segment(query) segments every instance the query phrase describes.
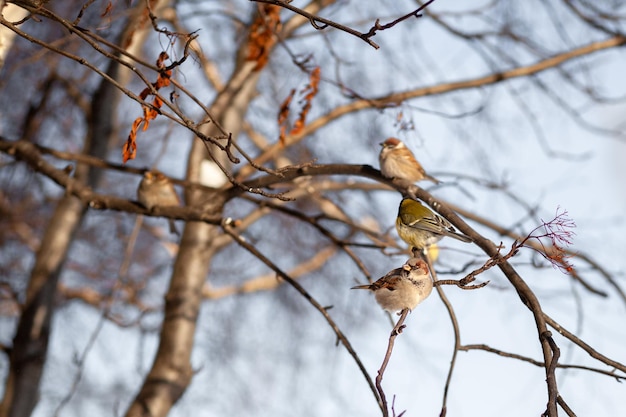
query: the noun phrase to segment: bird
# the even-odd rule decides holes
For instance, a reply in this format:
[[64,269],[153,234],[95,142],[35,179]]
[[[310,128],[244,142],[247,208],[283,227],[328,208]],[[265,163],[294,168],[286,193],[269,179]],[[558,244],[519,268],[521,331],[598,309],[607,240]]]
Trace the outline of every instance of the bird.
[[406,146],[403,142],[396,138],[390,137],[380,144],[382,147],[379,156],[379,163],[381,172],[384,177],[392,179],[400,179],[413,183],[427,179],[439,185],[440,181],[426,173],[423,167],[416,159],[413,153]]
[[[146,171],[137,189],[137,197],[139,202],[151,212],[157,206],[180,206],[181,202],[171,180],[161,172],[157,171]],[[178,234],[173,219],[168,219],[171,233]]]
[[429,296],[433,288],[433,282],[426,262],[420,258],[412,257],[400,268],[394,269],[373,283],[368,285],[360,285],[352,287],[352,289],[366,289],[372,291],[378,304],[385,310],[391,313],[400,312],[405,309],[413,310],[421,302]]
[[421,202],[408,198],[404,198],[400,204],[396,221],[396,230],[401,239],[412,247],[421,251],[428,250],[428,247],[436,243],[446,236],[452,237],[463,242],[472,242],[471,238],[456,231],[456,229],[445,219],[420,203]]

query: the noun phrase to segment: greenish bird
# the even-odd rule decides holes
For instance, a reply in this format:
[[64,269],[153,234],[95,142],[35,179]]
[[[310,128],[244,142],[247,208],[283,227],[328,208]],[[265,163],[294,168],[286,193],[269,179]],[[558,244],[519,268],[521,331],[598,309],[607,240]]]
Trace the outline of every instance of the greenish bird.
[[471,238],[459,232],[445,219],[417,201],[409,198],[404,198],[400,204],[396,221],[396,230],[401,239],[411,246],[421,251],[436,243],[446,236],[452,237],[463,242],[472,242]]

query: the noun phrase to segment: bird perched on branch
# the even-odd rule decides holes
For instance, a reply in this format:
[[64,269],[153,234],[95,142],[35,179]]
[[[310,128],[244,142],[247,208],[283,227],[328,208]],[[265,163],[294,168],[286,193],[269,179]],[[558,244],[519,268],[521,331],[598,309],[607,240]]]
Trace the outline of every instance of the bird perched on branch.
[[351,288],[354,289],[366,289],[372,291],[378,304],[384,309],[392,313],[401,311],[405,309],[413,310],[416,306],[430,295],[433,285],[428,266],[425,261],[419,258],[413,257],[408,260],[401,268],[397,268],[391,271],[373,283],[368,285],[360,285]]
[[[155,206],[180,206],[180,199],[170,179],[162,173],[157,171],[146,171],[137,189],[137,197],[139,202],[151,212]],[[178,234],[173,219],[168,219],[171,233]]]
[[401,179],[413,183],[426,179],[438,184],[440,181],[427,174],[422,166],[416,159],[414,155],[406,146],[403,142],[396,138],[390,137],[380,144],[382,147],[379,156],[380,169],[383,176],[389,178]]
[[448,236],[464,242],[472,242],[471,238],[456,231],[456,229],[445,219],[417,201],[409,198],[404,198],[400,204],[396,221],[396,230],[401,239],[414,248],[422,252],[430,246],[436,243],[444,237]]

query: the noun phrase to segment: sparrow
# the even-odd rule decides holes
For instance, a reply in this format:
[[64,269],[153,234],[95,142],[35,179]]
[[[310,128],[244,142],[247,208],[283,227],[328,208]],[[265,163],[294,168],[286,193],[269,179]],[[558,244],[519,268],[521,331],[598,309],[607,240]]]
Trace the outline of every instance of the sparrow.
[[396,230],[401,239],[414,248],[423,251],[446,236],[454,238],[463,242],[472,242],[471,238],[456,231],[456,229],[445,219],[417,201],[409,198],[404,198],[400,204],[396,221]]
[[381,172],[384,177],[392,179],[399,179],[408,181],[413,183],[427,179],[439,185],[440,181],[427,174],[422,166],[416,159],[413,153],[406,146],[403,142],[396,138],[390,137],[380,144],[382,148],[379,155],[379,163]]
[[354,289],[366,289],[372,291],[378,304],[385,310],[389,311],[390,313],[399,312],[405,309],[413,310],[417,305],[429,296],[433,288],[433,283],[429,271],[427,263],[423,260],[416,257],[412,257],[400,268],[394,269],[373,283],[368,285],[359,285],[351,288]]
[[[158,171],[146,171],[137,189],[137,197],[139,202],[151,212],[155,206],[180,206],[180,200],[171,180],[162,173]],[[169,220],[170,233],[178,234],[173,218]]]

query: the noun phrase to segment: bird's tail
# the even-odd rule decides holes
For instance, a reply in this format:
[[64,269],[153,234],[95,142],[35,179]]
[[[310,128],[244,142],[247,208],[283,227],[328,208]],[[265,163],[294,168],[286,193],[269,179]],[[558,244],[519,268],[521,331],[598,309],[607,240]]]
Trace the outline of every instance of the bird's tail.
[[351,289],[364,289],[368,290],[370,289],[370,285],[359,285],[357,286],[351,287]]
[[430,175],[426,173],[424,173],[424,178],[432,182],[437,185],[442,184],[442,181],[441,181]]
[[470,237],[458,232],[453,232],[451,231],[449,236],[466,243],[473,242],[473,239],[471,238]]

